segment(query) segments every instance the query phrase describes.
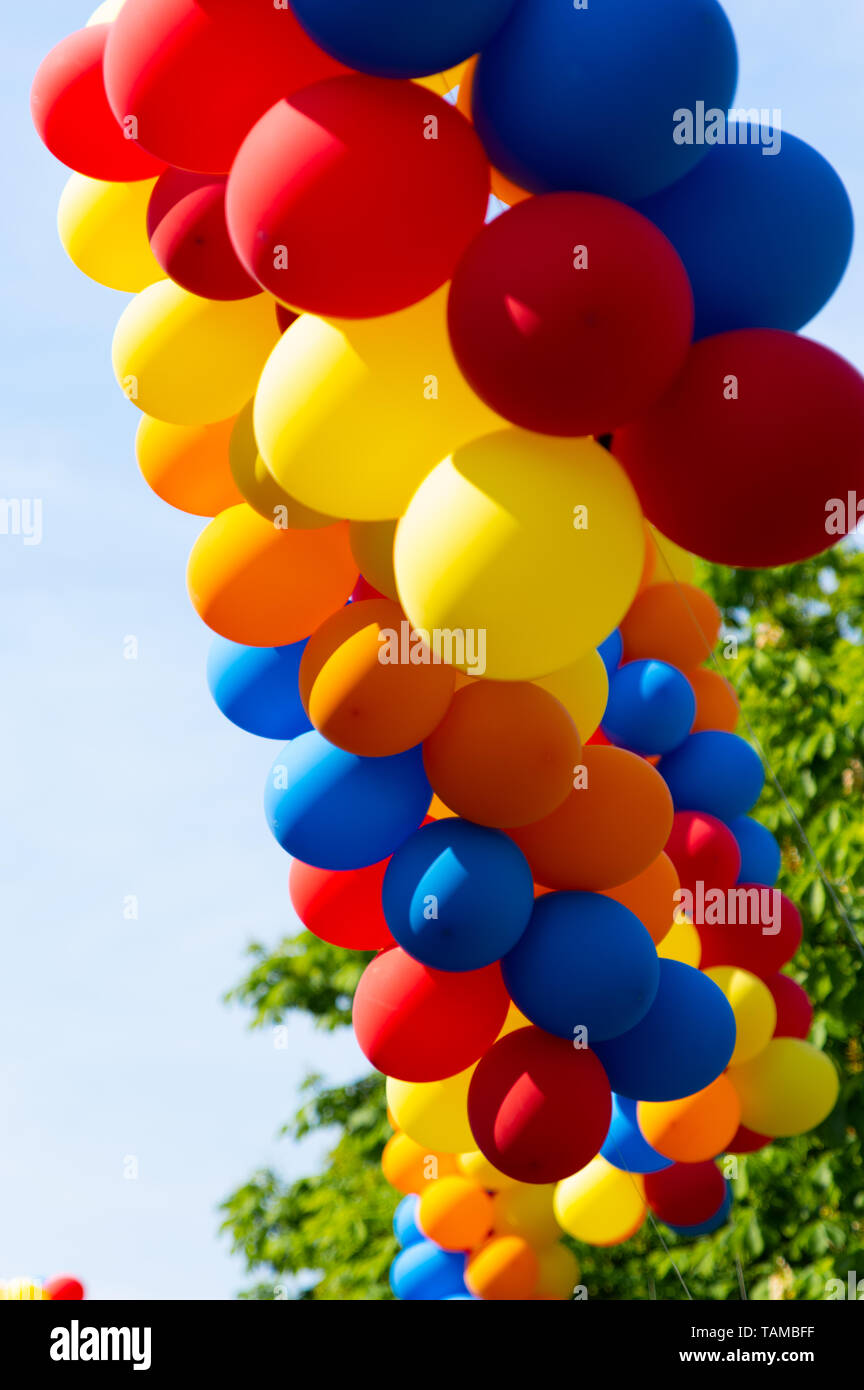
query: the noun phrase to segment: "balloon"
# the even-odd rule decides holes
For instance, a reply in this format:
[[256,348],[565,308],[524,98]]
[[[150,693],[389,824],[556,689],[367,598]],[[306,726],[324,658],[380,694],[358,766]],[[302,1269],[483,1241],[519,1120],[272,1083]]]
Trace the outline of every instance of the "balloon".
[[741,855],[741,868],[737,882],[757,883],[773,887],[779,875],[781,864],[780,848],[775,838],[767,828],[751,817],[741,816],[730,821],[729,827],[736,839]]
[[[662,400],[635,423],[616,433],[612,449],[631,477],[647,517],[673,538],[712,562],[750,568],[772,567],[804,560],[821,553],[857,526],[857,511],[846,507],[848,493],[864,494],[864,379],[848,362],[818,343],[781,331],[755,329],[718,335],[696,344],[680,377]],[[819,450],[820,468],[812,468],[814,450]]]
[[[741,859],[736,840],[728,827],[714,817],[700,812],[678,811],[673,820],[673,826],[666,847],[666,852],[676,869],[682,888],[692,895],[697,894],[700,882],[704,888],[726,890],[735,884],[739,874]],[[692,911],[688,911],[688,916],[693,917]]]
[[647,1141],[640,1129],[637,1116],[637,1101],[612,1094],[612,1117],[608,1134],[600,1153],[607,1163],[618,1169],[632,1173],[644,1173],[658,1171],[673,1161],[663,1157]]
[[537,1249],[557,1242],[562,1234],[553,1209],[554,1184],[520,1184],[509,1187],[495,1195],[492,1201],[492,1225],[496,1235],[519,1235]]
[[91,279],[109,288],[135,294],[163,277],[163,271],[153,255],[146,235],[146,211],[154,180],[112,183],[73,173],[64,188],[58,208],[58,229],[62,245],[75,266]]
[[[401,601],[412,624],[423,629],[485,634],[485,676],[501,680],[528,679],[562,669],[596,645],[618,621],[635,592],[644,553],[644,539],[639,512],[625,479],[604,449],[591,440],[560,440],[508,429],[474,441],[440,463],[419,486],[396,530],[395,567]],[[588,529],[577,529],[574,497],[591,518]],[[466,661],[453,663],[466,670]]]
[[[758,328],[799,330],[825,305],[842,279],[853,245],[853,215],[848,195],[835,171],[814,149],[784,130],[774,130],[775,147],[768,149],[767,129],[743,122],[729,127],[728,143],[715,145],[688,176],[639,205],[639,210],[663,231],[681,256],[692,284],[696,305],[696,335],[700,338],[737,329]],[[769,259],[763,254],[766,244],[773,249]]]
[[246,298],[260,293],[260,287],[241,266],[228,235],[225,213],[226,177],[217,175],[195,174],[172,168],[163,173],[157,182],[148,206],[147,229],[153,253],[167,276],[191,293],[212,300],[230,300]]
[[777,1019],[777,1010],[770,989],[758,976],[735,966],[706,967],[705,973],[722,991],[732,1007],[736,1022],[736,1043],[729,1066],[737,1066],[753,1057],[765,1048],[774,1033]]
[[580,893],[550,893],[537,899],[530,922],[519,942],[502,961],[502,973],[508,992],[520,1011],[541,1029],[572,1042],[580,1028],[591,1047],[603,1039],[612,1038],[633,1028],[647,1013],[655,997],[659,981],[659,965],[653,941],[639,919],[624,906],[600,894]]
[[367,320],[330,322],[303,314],[282,338],[263,370],[255,404],[255,430],[261,453],[274,476],[289,493],[315,509],[364,521],[400,517],[423,478],[453,449],[502,423],[470,390],[453,357],[446,331],[446,291],[442,290],[398,314]]
[[[277,102],[248,133],[231,168],[226,201],[229,232],[240,260],[260,285],[289,306],[333,317],[359,318],[392,314],[428,296],[451,278],[459,257],[484,220],[489,196],[489,172],[483,151],[469,123],[446,101],[415,85],[353,75],[307,87]],[[351,252],[346,256],[342,216],[351,207]]]
[[111,107],[120,120],[127,112],[135,115],[145,147],[169,165],[195,172],[226,174],[248,130],[271,105],[297,89],[335,75],[345,70],[307,38],[289,5],[274,6],[273,0],[128,0],[110,31],[105,53],[105,85]]
[[474,0],[467,6],[460,0],[442,0],[422,11],[404,5],[403,0],[368,0],[360,10],[352,0],[292,0],[292,7],[304,28],[320,47],[353,69],[387,78],[405,78],[442,72],[459,64],[486,46],[506,18],[514,0]]
[[126,0],[103,0],[103,3],[98,6],[87,22],[87,26],[112,22],[118,15]]
[[750,1129],[774,1137],[792,1137],[814,1129],[828,1117],[836,1104],[839,1092],[839,1081],[835,1068],[828,1057],[807,1041],[792,1037],[778,1037],[769,1042],[762,1052],[741,1065],[730,1069],[729,1077],[739,1097],[742,1123]]
[[722,1205],[714,1216],[703,1222],[687,1226],[675,1226],[667,1224],[673,1233],[684,1239],[694,1239],[713,1233],[727,1223],[731,1212],[732,1202],[731,1190],[727,1183],[726,1193]]
[[643,582],[643,587],[650,587],[662,584],[682,584],[693,585],[695,570],[695,564],[693,556],[649,525],[650,548],[654,557],[654,564],[651,573]]
[[572,664],[561,670],[536,678],[534,683],[554,696],[569,713],[582,739],[587,741],[599,726],[606,708],[609,690],[609,677],[600,650],[588,652]]
[[688,670],[687,676],[696,698],[696,714],[692,731],[697,732],[712,729],[734,733],[739,720],[740,708],[738,697],[731,683],[714,670],[698,668]]
[[568,795],[581,754],[581,744],[574,722],[562,704],[546,690],[526,682],[475,681],[455,694],[445,717],[425,739],[423,753],[427,777],[438,795],[455,813],[485,826],[510,827],[530,822],[551,813]]
[[636,755],[619,749],[585,746],[582,753],[581,771],[565,802],[550,815],[530,825],[508,831],[529,860],[535,881],[548,888],[599,891],[626,883],[645,871],[663,849],[672,824],[672,803],[663,781],[650,765]]
[[457,1171],[455,1160],[451,1154],[428,1152],[427,1147],[417,1142],[404,1133],[396,1133],[387,1141],[381,1159],[383,1173],[388,1183],[404,1194],[419,1194],[428,1184]]
[[430,969],[397,947],[381,952],[366,968],[355,991],[352,1016],[355,1035],[361,1050],[376,1069],[401,1081],[428,1082],[450,1078],[478,1060],[493,1044],[507,1015],[508,1001],[497,964],[476,971],[444,972]]
[[381,887],[389,860],[384,860],[359,869],[344,872],[321,869],[294,858],[290,867],[289,882],[291,902],[303,925],[321,939],[341,948],[361,951],[385,949],[395,944],[388,928],[381,909]]
[[266,784],[265,809],[274,836],[286,852],[316,867],[341,870],[365,868],[389,856],[421,824],[432,796],[417,749],[387,758],[362,758],[333,747],[315,730],[288,743],[277,757]]
[[702,969],[723,965],[741,967],[760,977],[772,976],[795,955],[801,942],[803,931],[800,914],[792,902],[776,889],[767,889],[763,885],[741,884],[725,894],[725,921],[715,922],[707,904],[696,923],[702,943]]
[[409,1083],[387,1078],[386,1090],[388,1104],[401,1128],[418,1144],[450,1153],[458,1153],[473,1147],[476,1143],[469,1124],[467,1109],[469,1086],[476,1068],[472,1067],[456,1076],[432,1083]]
[[676,141],[675,117],[680,110],[692,110],[693,94],[724,112],[730,107],[737,80],[737,57],[732,29],[717,0],[661,0],[648,11],[640,0],[614,0],[577,15],[556,0],[518,0],[507,23],[483,51],[474,78],[474,120],[492,163],[515,183],[535,193],[556,189],[579,189],[632,203],[682,178],[707,152],[707,146]]
[[628,662],[652,658],[669,663],[686,672],[708,658],[720,632],[721,615],[717,605],[705,592],[686,583],[664,583],[651,586],[640,593],[621,623],[624,660]]
[[675,750],[661,759],[657,769],[668,785],[677,811],[700,811],[726,822],[733,820],[749,811],[758,799],[763,787],[765,774],[759,754],[746,742],[736,735],[720,731],[705,731],[691,735]]
[[171,424],[142,414],[136,436],[136,452],[139,468],[149,487],[168,504],[193,515],[211,517],[243,501],[230,471],[229,446],[235,422],[234,418],[209,424],[192,426]]
[[396,525],[395,520],[378,521],[352,521],[349,529],[351,549],[361,575],[382,594],[395,601],[398,597],[393,566],[393,549]]
[[698,969],[701,961],[701,941],[698,930],[682,916],[674,922],[668,934],[658,946],[658,954],[661,959],[670,959]]
[[117,182],[150,179],[162,171],[164,163],[147,152],[138,142],[136,129],[125,119],[130,107],[117,119],[108,104],[103,76],[103,55],[110,30],[108,25],[97,25],[78,30],[59,42],[41,63],[33,82],[30,100],[31,116],[38,135],[56,158],[77,172],[94,179]]
[[263,296],[231,302],[215,302],[192,295],[167,279],[151,284],[129,304],[118,322],[112,349],[114,373],[124,393],[141,411],[172,424],[199,425],[216,422],[238,413],[254,391],[262,367],[278,335],[270,303]]
[[774,1030],[774,1037],[789,1037],[806,1039],[812,1026],[814,1009],[803,987],[785,974],[778,972],[767,977],[764,982],[771,994],[776,1008],[776,1024]]
[[357,577],[344,524],[313,531],[281,529],[270,524],[245,504],[227,509],[207,525],[190,552],[187,573],[188,592],[200,617],[210,628],[231,640],[253,646],[284,646],[306,638],[328,615],[345,602]]
[[229,460],[233,480],[243,499],[268,521],[285,529],[312,530],[334,524],[335,518],[313,511],[289,496],[276,482],[259,453],[253,425],[254,400],[250,399],[237,417],[229,444]]
[[53,1301],[79,1301],[84,1299],[85,1295],[84,1285],[77,1278],[67,1275],[59,1275],[47,1281],[44,1286],[44,1296]]
[[494,1301],[516,1301],[530,1298],[536,1287],[539,1275],[539,1265],[537,1255],[527,1241],[516,1235],[495,1236],[468,1258],[464,1279],[470,1292],[478,1298]]
[[642,1020],[626,1034],[597,1044],[596,1051],[615,1093],[638,1100],[674,1100],[691,1095],[709,1085],[727,1066],[735,1045],[735,1015],[721,990],[700,971],[676,961],[661,959],[659,964],[660,982],[654,1002]]
[[495,1167],[521,1182],[550,1183],[579,1169],[597,1152],[607,1132],[611,1110],[611,1094],[606,1075],[595,1054],[533,1027],[521,1028],[496,1042],[477,1065],[470,1086],[467,1109],[476,1144]]
[[675,895],[680,886],[678,875],[674,865],[666,853],[661,853],[651,864],[633,879],[616,887],[603,890],[604,895],[621,904],[638,918],[656,945],[666,938],[672,927],[675,910]]
[[493,1209],[492,1199],[478,1184],[463,1176],[455,1175],[442,1178],[427,1188],[419,1200],[418,1219],[423,1234],[445,1249],[459,1251],[468,1251],[481,1244],[489,1234],[492,1227]]
[[668,753],[680,744],[690,733],[695,718],[696,702],[692,687],[687,678],[675,667],[665,662],[654,660],[639,660],[626,663],[616,673],[611,683],[608,702],[603,719],[603,731],[612,744],[646,756]]
[[741,1125],[732,1140],[727,1147],[727,1152],[736,1155],[742,1155],[759,1151],[773,1142],[770,1137],[758,1134]]
[[465,1293],[465,1255],[443,1250],[432,1242],[424,1239],[411,1245],[397,1256],[391,1267],[390,1274],[391,1289],[398,1300],[427,1301],[438,1300]]
[[535,1298],[569,1299],[582,1275],[576,1258],[566,1246],[559,1243],[537,1251],[539,1273],[534,1295]]
[[648,1203],[657,1216],[666,1223],[681,1226],[692,1226],[709,1220],[716,1215],[725,1201],[727,1189],[722,1173],[711,1160],[692,1163],[677,1163],[658,1173],[647,1175],[645,1179],[645,1192]]
[[614,675],[621,663],[623,655],[623,640],[620,630],[616,628],[598,647],[598,651],[610,679]]
[[639,1174],[621,1171],[598,1155],[580,1171],[559,1182],[555,1197],[556,1216],[563,1229],[576,1239],[594,1246],[607,1247],[619,1244],[631,1238],[641,1227],[645,1218],[644,1180]]
[[300,693],[313,724],[331,743],[357,754],[374,757],[400,753],[420,743],[444,718],[453,695],[454,671],[442,661],[441,654],[409,628],[397,603],[381,598],[356,602],[332,614],[312,635],[306,649],[300,672]]
[[472,242],[456,268],[450,292],[448,322],[454,353],[469,383],[490,408],[522,428],[544,434],[574,436],[606,433],[639,416],[668,389],[683,367],[692,339],[693,316],[692,291],[676,252],[652,224],[622,204],[583,193],[560,193],[530,199],[488,223]]
[[514,1186],[515,1180],[500,1172],[489,1162],[481,1151],[474,1150],[457,1155],[456,1161],[459,1171],[472,1179],[486,1190],[495,1193]]
[[222,713],[237,726],[261,737],[288,740],[309,731],[311,727],[299,697],[297,681],[301,657],[305,646],[303,642],[272,648],[248,647],[215,635],[211,643],[207,665],[207,680],[211,695]]
[[447,818],[418,829],[395,853],[385,875],[382,894],[382,908],[393,937],[409,955],[441,972],[474,972],[500,959],[515,947],[528,924],[534,905],[532,874],[523,855],[505,834],[456,818]]
[[666,1157],[679,1162],[694,1163],[709,1159],[725,1150],[737,1130],[740,1117],[740,1106],[736,1092],[725,1074],[721,1074],[707,1087],[691,1096],[669,1101],[639,1101],[637,1111],[639,1127],[647,1142]]
[[399,1244],[403,1249],[424,1239],[424,1234],[417,1224],[417,1215],[419,1203],[419,1197],[412,1193],[405,1196],[398,1205],[394,1214],[393,1223],[394,1234]]

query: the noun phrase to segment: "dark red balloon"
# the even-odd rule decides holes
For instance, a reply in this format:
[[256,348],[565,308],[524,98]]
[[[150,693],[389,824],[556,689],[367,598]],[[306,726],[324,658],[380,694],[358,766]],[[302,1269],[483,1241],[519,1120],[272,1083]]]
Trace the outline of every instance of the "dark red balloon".
[[72,1276],[62,1275],[50,1279],[44,1286],[52,1301],[73,1301],[84,1300],[84,1288],[81,1282]]
[[298,318],[298,314],[278,302],[275,304],[275,311],[278,325],[281,333],[284,334],[287,330]]
[[723,1175],[711,1159],[700,1163],[677,1163],[659,1172],[647,1174],[644,1179],[646,1197],[650,1207],[661,1220],[673,1226],[697,1225],[709,1220],[717,1213],[725,1198],[726,1187]]
[[128,126],[129,138],[108,103],[103,78],[103,55],[111,26],[106,24],[82,29],[62,40],[44,59],[35,76],[31,91],[31,114],[37,133],[54,156],[73,170],[92,178],[113,182],[135,181],[154,177],[164,169],[164,162],[154,157],[134,138],[135,126]]
[[[639,495],[645,515],[668,538],[710,561],[744,567],[770,567],[800,561],[820,553],[857,525],[857,497],[864,499],[864,379],[848,362],[821,345],[791,333],[772,330],[743,330],[705,339],[696,344],[681,375],[663,399],[643,417],[615,434],[612,451],[625,467]],[[838,515],[834,502],[843,505],[840,529],[831,531]]]
[[426,297],[451,277],[460,255],[483,222],[488,202],[489,167],[474,129],[456,109],[418,84],[355,75],[317,84],[279,102],[255,125],[238,153],[228,182],[227,209],[229,230],[242,262],[261,284],[283,303],[326,316],[363,317],[390,314]]
[[335,946],[356,950],[376,950],[395,945],[381,909],[381,888],[389,859],[358,870],[334,871],[308,865],[295,859],[290,866],[289,889],[292,904],[302,923],[319,938]]
[[772,976],[795,955],[801,942],[803,929],[800,915],[794,904],[777,889],[767,889],[764,885],[742,884],[735,889],[759,893],[758,903],[752,896],[746,909],[741,899],[734,899],[735,903],[742,902],[742,908],[735,907],[735,917],[747,919],[730,923],[732,892],[726,893],[726,909],[727,919],[725,923],[696,922],[702,946],[700,968],[704,970],[723,965],[741,967],[762,978]]
[[742,1155],[756,1152],[773,1142],[772,1138],[756,1133],[741,1124],[726,1149],[729,1154]]
[[439,1081],[467,1069],[491,1047],[504,1023],[510,1003],[497,963],[478,970],[451,973],[433,969],[410,957],[397,946],[379,954],[365,969],[354,996],[353,1021],[357,1042],[374,1068],[393,1078],[413,1082]]
[[774,1037],[792,1037],[806,1040],[812,1027],[814,1009],[803,987],[788,976],[779,972],[764,979],[774,999],[777,1010],[777,1020],[774,1032]]
[[533,1026],[517,1029],[495,1043],[478,1064],[470,1084],[468,1100],[469,1123],[478,1146],[494,1166],[516,1181],[543,1184],[557,1181],[582,1169],[598,1152],[607,1136],[611,1115],[611,1089],[604,1068],[593,1051],[575,1048],[572,1043]]
[[687,811],[675,813],[672,830],[664,851],[672,861],[678,874],[682,888],[696,894],[699,881],[705,889],[729,889],[735,884],[741,869],[741,853],[734,836],[727,826],[714,817],[702,812]]
[[228,234],[225,216],[226,176],[195,174],[171,168],[161,175],[152,193],[148,207],[147,230],[154,256],[170,278],[191,293],[212,300],[236,300],[260,294],[261,289],[239,262]]
[[693,332],[693,296],[685,269],[673,246],[651,222],[623,204],[596,195],[563,192],[525,200],[487,225],[468,248],[454,275],[449,300],[449,333],[459,365],[473,389],[492,409],[524,429],[561,436],[604,434],[641,414],[664,393],[684,366]]

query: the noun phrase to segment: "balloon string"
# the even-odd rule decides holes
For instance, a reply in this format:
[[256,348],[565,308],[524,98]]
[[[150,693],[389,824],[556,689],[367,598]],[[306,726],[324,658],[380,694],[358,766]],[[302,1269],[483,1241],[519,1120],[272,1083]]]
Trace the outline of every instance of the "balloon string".
[[613,1140],[612,1142],[621,1165],[620,1171],[626,1172],[639,1198],[646,1206],[648,1218],[652,1228],[675,1272],[682,1286],[689,1301],[694,1301],[686,1282],[657,1224],[654,1214],[645,1199],[644,1192],[635,1181],[634,1175],[626,1166],[624,1158],[619,1145]]
[[736,1255],[736,1263],[739,1287],[742,1301],[748,1301],[748,1295],[742,1267],[740,1259],[740,1256]]

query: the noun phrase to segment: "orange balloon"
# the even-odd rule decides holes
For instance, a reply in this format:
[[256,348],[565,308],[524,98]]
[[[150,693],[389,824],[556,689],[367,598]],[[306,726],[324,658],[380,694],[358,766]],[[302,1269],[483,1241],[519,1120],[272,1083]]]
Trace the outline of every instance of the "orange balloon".
[[650,586],[639,593],[620,625],[624,662],[650,657],[667,662],[686,672],[699,665],[710,655],[720,633],[721,617],[719,608],[705,592],[689,584],[664,583]]
[[445,1177],[427,1187],[421,1196],[417,1214],[418,1225],[427,1237],[445,1249],[456,1251],[470,1250],[481,1244],[490,1233],[492,1226],[492,1199],[486,1191],[468,1177],[458,1175]]
[[680,879],[672,862],[665,853],[661,853],[644,871],[633,879],[614,888],[604,890],[604,894],[625,906],[637,916],[646,928],[657,945],[663,940],[672,927],[675,909],[674,894],[680,887]]
[[734,688],[729,681],[714,670],[698,667],[687,672],[687,676],[696,697],[696,716],[692,731],[719,730],[734,732],[737,727],[740,711],[740,704]]
[[636,754],[612,747],[588,744],[582,749],[581,768],[577,783],[561,806],[544,818],[532,824],[507,831],[527,857],[535,881],[550,889],[600,891],[622,885],[642,874],[661,852],[673,825],[673,802],[665,782],[657,771]]
[[530,1299],[535,1291],[539,1276],[539,1264],[537,1254],[527,1241],[516,1235],[503,1235],[492,1238],[468,1259],[465,1274],[465,1282],[470,1292],[479,1298],[492,1301],[509,1301]]
[[[497,169],[490,167],[492,193],[503,202],[511,206],[515,205],[529,198],[532,194],[514,183]],[[472,103],[474,74],[478,60],[476,56],[469,60],[465,66],[459,85],[456,104],[457,108],[468,121],[473,123]]]
[[272,525],[245,503],[226,510],[209,523],[192,548],[187,569],[187,584],[192,603],[205,623],[221,635],[240,644],[263,647],[290,644],[306,638],[331,613],[345,603],[356,582],[357,573],[348,542],[347,522],[316,530],[284,530]]
[[452,667],[432,660],[433,653],[410,628],[399,605],[384,597],[356,602],[330,616],[313,634],[303,654],[299,675],[300,696],[312,723],[332,744],[362,756],[382,756],[400,753],[419,744],[444,717],[453,696],[455,675]]
[[404,1195],[423,1193],[431,1185],[450,1175],[458,1173],[455,1155],[431,1152],[403,1133],[398,1132],[389,1139],[383,1150],[381,1163],[384,1175],[389,1184]]
[[427,777],[440,800],[457,815],[484,825],[501,828],[525,825],[551,813],[568,796],[581,755],[581,742],[572,718],[560,702],[547,691],[529,682],[474,681],[457,692],[443,720],[424,742],[423,755]]
[[183,426],[166,423],[145,415],[140,420],[136,437],[136,456],[141,473],[152,490],[163,500],[177,509],[195,515],[211,517],[243,500],[231,474],[229,446],[236,417],[214,424],[199,426]]
[[725,1072],[717,1077],[709,1086],[689,1097],[672,1101],[640,1101],[636,1110],[639,1127],[646,1141],[662,1155],[677,1162],[692,1163],[706,1161],[725,1151],[737,1131],[741,1121],[739,1097]]

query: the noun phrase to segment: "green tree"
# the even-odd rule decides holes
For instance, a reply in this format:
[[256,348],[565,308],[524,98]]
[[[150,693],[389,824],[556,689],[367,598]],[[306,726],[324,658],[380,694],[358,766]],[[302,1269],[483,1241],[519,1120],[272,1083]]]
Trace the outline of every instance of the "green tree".
[[[780,887],[800,906],[805,940],[789,971],[806,989],[817,1010],[812,1038],[830,1054],[842,1081],[835,1113],[816,1131],[738,1160],[732,1220],[721,1232],[694,1242],[684,1243],[650,1221],[632,1241],[611,1251],[575,1246],[590,1297],[612,1299],[712,1299],[823,1298],[828,1278],[864,1277],[864,1170],[861,1135],[864,1128],[864,977],[862,949],[864,914],[858,882],[864,853],[864,644],[864,563],[855,545],[845,545],[825,559],[773,571],[733,571],[703,565],[699,578],[724,611],[724,635],[716,650],[717,668],[734,683],[742,702],[741,734],[755,742],[766,761],[769,777],[756,814],[777,835],[784,853]],[[296,1136],[334,1127],[339,1136],[323,1173],[288,1185],[271,1172],[258,1173],[225,1203],[225,1227],[259,1283],[249,1297],[389,1298],[386,1273],[395,1249],[389,1222],[398,1199],[380,1175],[380,1155],[388,1133],[382,1079],[372,1075],[346,1088],[328,1089],[320,1077],[311,1079],[305,1104],[288,1132]],[[333,950],[305,932],[272,951],[254,946],[255,967],[232,996],[253,1009],[255,1026],[272,1026],[298,1008],[329,1030],[349,1023],[349,1000],[367,957]]]

